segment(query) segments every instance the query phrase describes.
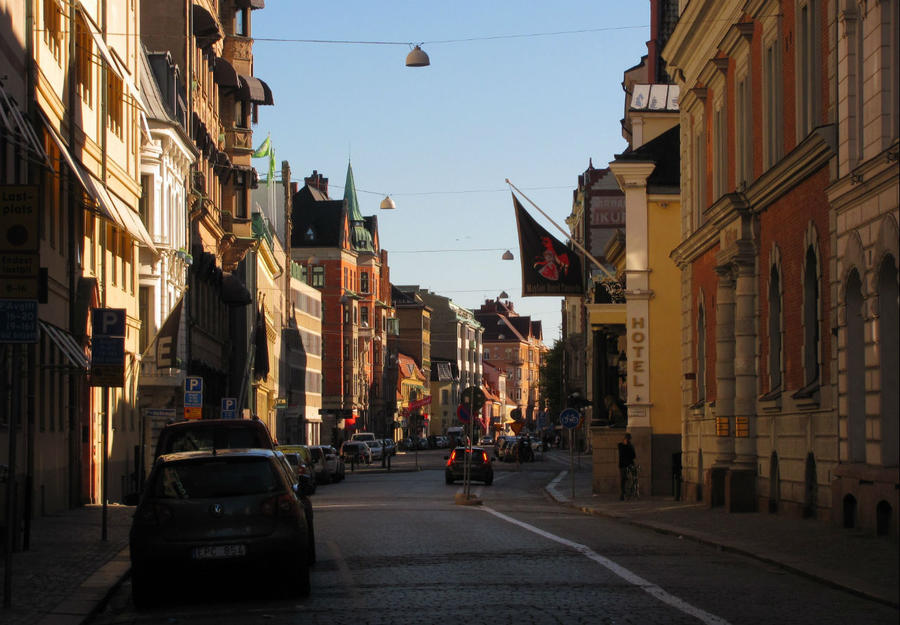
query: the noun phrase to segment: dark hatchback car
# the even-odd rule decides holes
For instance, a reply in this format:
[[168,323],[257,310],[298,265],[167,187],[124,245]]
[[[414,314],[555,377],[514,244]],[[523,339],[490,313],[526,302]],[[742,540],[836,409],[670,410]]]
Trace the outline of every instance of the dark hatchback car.
[[469,470],[470,474],[470,480],[483,482],[490,487],[493,481],[493,470],[490,458],[486,451],[479,447],[472,447],[470,451],[464,447],[456,447],[447,458],[447,463],[445,471],[445,480],[448,485],[456,481],[464,479],[465,459],[468,454],[470,458]]
[[173,574],[210,576],[215,574],[246,575],[252,569],[272,576],[289,595],[307,596],[310,591],[310,574],[308,562],[308,528],[302,504],[274,452],[269,450],[226,450],[168,454],[160,457],[150,475],[135,514],[130,534],[133,597],[135,605],[140,608],[153,604],[164,594]]
[[174,452],[237,448],[274,449],[275,445],[267,428],[263,422],[255,419],[202,419],[182,421],[168,424],[160,432],[156,448],[155,457]]

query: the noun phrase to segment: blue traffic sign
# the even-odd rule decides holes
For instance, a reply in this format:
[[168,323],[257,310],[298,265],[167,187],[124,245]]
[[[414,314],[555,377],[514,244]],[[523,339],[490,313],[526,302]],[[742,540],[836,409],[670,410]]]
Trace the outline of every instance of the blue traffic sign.
[[191,392],[202,393],[203,389],[203,378],[198,376],[190,376],[185,378],[185,392]]
[[581,419],[581,415],[576,409],[569,408],[562,411],[560,415],[560,423],[565,427],[571,429],[577,427]]
[[223,397],[221,401],[221,417],[224,419],[234,419],[237,415],[237,399],[232,397]]
[[202,393],[196,392],[185,392],[184,397],[184,405],[187,407],[197,407],[202,406]]

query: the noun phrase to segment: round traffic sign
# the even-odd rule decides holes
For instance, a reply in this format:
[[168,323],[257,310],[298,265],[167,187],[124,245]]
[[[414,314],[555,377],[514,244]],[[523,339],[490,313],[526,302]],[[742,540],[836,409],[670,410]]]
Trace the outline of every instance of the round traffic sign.
[[563,410],[560,414],[560,423],[565,427],[571,429],[577,427],[581,419],[580,413],[577,410],[570,408]]

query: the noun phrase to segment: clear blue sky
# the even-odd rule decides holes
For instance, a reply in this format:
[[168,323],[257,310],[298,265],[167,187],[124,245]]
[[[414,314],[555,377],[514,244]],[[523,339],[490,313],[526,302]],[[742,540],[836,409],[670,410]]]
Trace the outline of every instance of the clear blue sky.
[[[253,12],[255,74],[272,88],[276,105],[261,108],[254,141],[259,145],[269,133],[279,161],[288,159],[296,182],[316,169],[329,178],[331,197],[342,197],[348,158],[352,163],[363,215],[377,215],[382,247],[388,251],[393,284],[418,284],[471,309],[506,290],[518,312],[542,321],[547,345],[559,338],[560,297],[522,297],[519,252],[513,208],[505,178],[509,178],[562,227],[572,207],[572,193],[590,158],[601,168],[626,148],[619,124],[624,112],[623,71],[639,62],[649,37],[649,2],[608,0],[419,2],[392,0],[346,0],[314,3],[295,0],[267,0],[265,9]],[[404,61],[410,48],[405,42],[422,43],[431,60],[430,67],[406,68]],[[271,41],[265,39],[401,42],[397,45]],[[526,204],[537,220],[560,239],[565,239],[549,222]],[[398,210],[379,210],[380,201],[390,192]],[[507,247],[517,257],[513,262],[499,259]],[[562,31],[587,31],[545,36],[518,36]],[[266,161],[255,160],[256,169],[265,177]]]

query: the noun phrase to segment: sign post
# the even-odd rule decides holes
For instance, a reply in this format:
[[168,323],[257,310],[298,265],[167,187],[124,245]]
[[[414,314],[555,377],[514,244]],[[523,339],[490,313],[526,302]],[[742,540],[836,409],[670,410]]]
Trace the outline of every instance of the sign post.
[[108,473],[109,387],[124,387],[124,343],[126,332],[126,309],[99,308],[92,310],[91,371],[90,386],[95,387],[102,387],[102,423],[101,444],[103,450],[101,480],[102,516],[101,539],[106,542],[108,534]]
[[569,430],[570,469],[572,493],[572,498],[574,501],[575,495],[574,457],[574,430],[579,424],[581,420],[581,416],[579,412],[572,408],[567,408],[560,413],[560,423]]

